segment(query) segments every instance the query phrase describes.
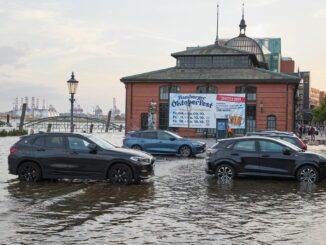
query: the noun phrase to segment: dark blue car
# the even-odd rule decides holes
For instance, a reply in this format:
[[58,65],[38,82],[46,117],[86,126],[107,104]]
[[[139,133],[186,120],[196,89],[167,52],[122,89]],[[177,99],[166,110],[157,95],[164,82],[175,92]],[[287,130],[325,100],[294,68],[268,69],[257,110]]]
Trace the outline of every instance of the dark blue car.
[[206,143],[202,142],[184,138],[174,133],[168,131],[162,130],[146,130],[144,131],[130,131],[124,139],[123,142],[123,147],[135,149],[140,150],[154,154],[176,154],[185,157],[198,154],[205,152],[206,148]]

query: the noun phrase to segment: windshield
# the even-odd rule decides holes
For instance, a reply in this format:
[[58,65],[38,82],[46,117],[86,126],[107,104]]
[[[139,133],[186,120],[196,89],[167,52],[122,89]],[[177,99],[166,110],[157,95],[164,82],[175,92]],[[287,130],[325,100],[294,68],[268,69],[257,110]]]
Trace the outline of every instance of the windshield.
[[102,148],[106,150],[110,150],[116,148],[116,146],[102,139],[92,135],[86,137],[90,138],[89,139]]
[[167,133],[171,135],[176,138],[180,139],[184,137],[182,137],[172,132],[167,131]]

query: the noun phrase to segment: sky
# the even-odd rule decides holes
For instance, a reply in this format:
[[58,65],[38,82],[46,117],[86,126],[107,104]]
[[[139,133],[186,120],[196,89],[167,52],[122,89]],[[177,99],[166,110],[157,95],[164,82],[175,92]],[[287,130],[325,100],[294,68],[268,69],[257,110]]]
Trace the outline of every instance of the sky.
[[[0,112],[11,110],[16,97],[35,97],[46,101],[47,106],[51,104],[60,112],[68,112],[70,107],[67,83],[73,70],[79,83],[75,101],[82,106],[85,112],[92,112],[97,104],[107,113],[112,107],[114,96],[119,108],[124,112],[125,102],[125,86],[119,81],[122,77],[175,66],[175,60],[170,54],[192,46],[213,44],[216,36],[216,10],[217,0],[118,0],[0,0]],[[295,60],[296,70],[311,72],[311,86],[326,91],[326,44],[326,0],[316,0],[309,2],[301,0],[245,0],[246,35],[253,38],[264,37],[279,37],[282,41],[282,56],[291,57]],[[243,0],[219,0],[219,38],[230,38],[238,36]]]

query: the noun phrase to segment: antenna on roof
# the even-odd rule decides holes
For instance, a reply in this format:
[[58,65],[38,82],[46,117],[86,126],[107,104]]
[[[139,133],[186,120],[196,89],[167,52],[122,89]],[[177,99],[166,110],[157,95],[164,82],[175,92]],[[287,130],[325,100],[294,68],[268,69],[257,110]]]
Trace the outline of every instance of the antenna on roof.
[[219,18],[218,19],[219,15],[219,3],[217,3],[217,28],[216,37],[215,44],[218,45],[219,44],[218,41],[219,43],[218,39],[219,41],[218,34],[218,26],[219,22],[218,24]]

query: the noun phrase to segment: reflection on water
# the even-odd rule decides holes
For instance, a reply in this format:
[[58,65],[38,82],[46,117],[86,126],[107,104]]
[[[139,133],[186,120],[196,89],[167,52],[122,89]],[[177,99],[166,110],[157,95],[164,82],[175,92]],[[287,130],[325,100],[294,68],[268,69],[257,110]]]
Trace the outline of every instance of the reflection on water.
[[[111,244],[234,244],[288,243],[303,244],[323,244],[326,239],[326,181],[313,185],[303,184],[290,180],[241,178],[228,182],[220,182],[204,173],[205,166],[203,156],[187,159],[176,157],[158,157],[155,169],[155,177],[138,185],[123,187],[114,186],[104,181],[48,181],[32,184],[21,183],[13,176],[8,176],[6,162],[7,150],[2,152],[0,144],[0,225],[8,229],[0,229],[0,244],[29,243]],[[326,152],[324,147],[319,146],[315,151]]]

